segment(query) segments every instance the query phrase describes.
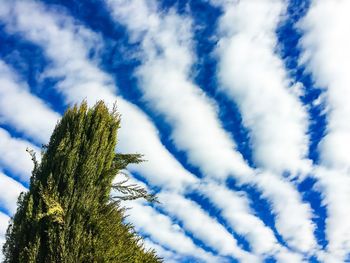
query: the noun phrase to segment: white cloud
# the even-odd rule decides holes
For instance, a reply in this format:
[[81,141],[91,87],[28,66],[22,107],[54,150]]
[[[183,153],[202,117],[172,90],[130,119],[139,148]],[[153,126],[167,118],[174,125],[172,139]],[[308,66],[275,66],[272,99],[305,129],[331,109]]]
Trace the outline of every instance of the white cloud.
[[302,262],[306,262],[301,255],[291,252],[286,249],[282,247],[278,253],[277,252],[276,258],[277,262],[282,263],[293,263]]
[[273,254],[278,246],[278,243],[271,229],[265,226],[263,222],[258,218],[254,214],[250,207],[249,202],[244,193],[236,192],[231,191],[224,187],[213,183],[206,184],[202,184],[200,187],[201,192],[206,196],[210,198],[215,206],[221,210],[221,214],[232,228],[239,234],[245,237],[249,241],[253,251],[258,254]]
[[260,167],[278,173],[289,171],[293,173],[306,172],[310,169],[310,162],[306,159],[308,148],[308,139],[306,135],[308,124],[306,112],[295,95],[295,91],[288,78],[282,61],[274,51],[277,43],[275,32],[286,5],[284,1],[276,1],[262,0],[260,1],[239,1],[223,4],[224,13],[220,20],[220,39],[217,51],[219,62],[218,76],[222,85],[220,89],[237,103],[241,111],[243,122],[250,132],[254,149],[253,155],[256,162]]
[[[303,252],[312,252],[316,245],[313,233],[314,227],[311,220],[310,206],[302,202],[300,195],[292,184],[279,175],[285,171],[290,171],[294,176],[299,172],[308,172],[311,167],[310,161],[306,159],[308,147],[308,139],[306,135],[308,122],[305,110],[295,95],[295,88],[287,89],[291,85],[281,60],[274,52],[276,41],[275,31],[285,8],[285,1],[263,1],[213,1],[223,8],[224,13],[220,19],[219,26],[220,31],[219,35],[220,39],[217,49],[219,61],[218,77],[222,85],[221,90],[237,103],[240,109],[244,125],[249,129],[252,139],[254,160],[263,173],[258,173],[253,180],[264,196],[271,202],[273,212],[276,217],[276,229],[293,248]],[[289,217],[294,213],[293,220]]]
[[0,123],[5,123],[9,124],[14,128],[22,132],[24,132],[29,136],[33,138],[39,143],[47,143],[55,125],[60,115],[54,112],[41,100],[30,93],[28,85],[21,81],[14,71],[2,61],[0,59],[0,80],[1,84],[0,89]]
[[251,171],[240,154],[232,149],[236,147],[228,134],[224,131],[218,118],[215,103],[207,97],[201,89],[192,83],[190,78],[191,68],[195,59],[192,49],[192,35],[191,20],[187,17],[181,16],[172,11],[161,13],[156,7],[155,1],[127,1],[121,0],[108,2],[116,21],[126,25],[132,37],[141,40],[143,64],[137,69],[136,75],[139,79],[139,87],[143,93],[143,98],[154,111],[163,115],[172,128],[171,137],[178,149],[186,152],[190,162],[199,167],[204,173],[212,176],[224,178],[230,173],[234,173],[240,176],[246,176]]
[[315,172],[318,179],[317,188],[322,194],[323,198],[323,203],[327,208],[326,230],[325,230],[328,241],[327,251],[323,255],[324,257],[323,262],[343,262],[350,250],[350,210],[349,206],[350,196],[350,179],[349,175],[339,170],[332,170],[322,167],[316,167]]
[[221,255],[224,256],[232,256],[242,262],[258,262],[258,258],[247,252],[242,250],[238,245],[236,241],[230,233],[221,225],[212,218],[196,203],[183,197],[183,196],[169,192],[162,192],[158,194],[159,201],[165,205],[161,206],[170,214],[180,219],[185,229],[191,232],[197,238],[203,241],[207,245],[211,247]]
[[[192,233],[198,238],[204,241],[210,245],[213,245],[213,239],[220,239],[223,229],[203,211],[194,203],[186,199],[182,196],[174,192],[162,191],[156,195],[160,203],[156,205],[166,210],[171,216],[160,214],[157,211],[140,200],[127,202],[124,203],[132,210],[128,210],[128,215],[126,219],[134,225],[140,231],[152,236],[152,240],[155,240],[168,249],[154,243],[146,238],[146,247],[156,249],[160,256],[164,256],[167,261],[174,261],[180,257],[172,251],[190,256],[192,255],[182,248],[177,249],[174,244],[179,239],[185,240],[185,246],[189,245],[189,249],[192,250],[194,246],[192,240],[186,236],[182,229],[176,224],[171,222],[174,218],[178,219],[184,224],[184,228]],[[121,182],[128,179],[127,185],[138,185],[151,192],[148,186],[136,179],[127,170],[122,174],[118,174],[114,180],[114,183]],[[215,233],[214,237],[210,237],[203,227],[199,227],[198,222],[204,223],[206,227],[220,229]],[[242,253],[238,247],[232,250]],[[112,195],[119,195],[117,192],[113,192]],[[214,244],[214,247],[222,243],[222,242]],[[174,235],[176,240],[171,240]],[[155,215],[155,221],[151,220]],[[197,220],[192,220],[195,216]],[[226,237],[232,242],[231,238]],[[167,238],[163,235],[169,235]],[[136,206],[136,211],[130,211],[135,209]],[[159,230],[162,234],[157,233]],[[235,242],[233,241],[234,246],[236,246]],[[219,238],[215,238],[218,234]]]
[[16,210],[17,206],[17,200],[20,193],[25,191],[27,190],[23,185],[1,172],[0,173],[0,206],[5,209],[6,209],[9,214],[14,214]]
[[0,213],[0,238],[4,238],[6,233],[7,228],[10,218],[9,216],[1,212]]
[[128,204],[131,208],[128,212],[128,216],[126,219],[133,224],[138,231],[149,234],[153,240],[181,254],[189,256],[195,256],[201,259],[205,262],[220,262],[219,258],[215,257],[211,254],[196,246],[190,238],[186,236],[182,229],[178,225],[173,223],[170,218],[157,212],[154,208],[142,204],[141,202],[133,201]]
[[[243,250],[237,245],[237,241],[235,239],[225,228],[212,218],[195,202],[187,199],[173,190],[162,190],[156,195],[161,203],[157,205],[173,218],[181,222],[184,229],[192,233],[194,237],[204,242],[208,246],[212,248],[222,256],[230,256],[240,260],[242,262],[256,262],[260,259],[254,255]],[[129,180],[129,184],[136,184],[141,186],[150,191],[146,185],[136,179],[126,171],[127,177],[121,174],[116,177],[115,182],[122,181],[128,178]],[[196,189],[202,192],[202,188],[198,187],[194,184],[191,184],[190,189]],[[239,222],[233,227],[239,227],[243,222]],[[214,194],[210,191],[209,198]],[[221,191],[225,187],[215,189],[215,190],[219,189]],[[235,214],[239,212],[235,209]],[[251,215],[251,219],[256,216]],[[231,211],[225,211],[230,214]]]
[[328,106],[328,117],[327,134],[323,139],[320,145],[320,152],[323,164],[330,168],[345,169],[350,173],[350,155],[348,154],[350,145],[350,109],[349,98],[350,90],[349,86],[350,76],[347,69],[350,67],[350,52],[348,48],[350,43],[350,30],[348,26],[350,21],[348,14],[350,7],[349,1],[333,1],[326,0],[319,2],[313,1],[309,11],[298,27],[305,31],[300,43],[304,51],[301,61],[312,74],[317,85],[325,89],[325,100]]
[[[202,193],[209,198],[217,208],[219,208],[221,214],[230,226],[239,234],[245,237],[249,242],[255,254],[263,256],[274,255],[278,260],[278,262],[302,262],[302,257],[299,253],[292,252],[278,243],[271,229],[264,225],[264,224],[253,212],[250,208],[249,200],[247,198],[244,193],[236,192],[231,191],[224,187],[211,182],[199,186]],[[286,216],[288,211],[284,212],[283,211],[279,212],[280,216]],[[296,220],[300,220],[299,218],[304,218],[305,216],[296,215]],[[278,219],[276,223],[283,225],[284,221],[280,222]],[[294,203],[293,205],[287,204],[293,209],[295,209]],[[278,197],[284,200],[287,199],[284,197]],[[300,211],[299,206],[296,210]],[[279,231],[284,232],[283,230],[278,229]],[[271,200],[269,196],[266,197]],[[302,221],[301,225],[305,223]],[[303,239],[302,242],[306,242]],[[290,220],[295,220],[294,218]]]
[[321,167],[316,169],[315,173],[319,180],[318,185],[323,194],[323,201],[327,208],[326,232],[328,241],[327,251],[323,256],[323,262],[343,262],[350,250],[350,183],[349,179],[350,173],[350,108],[349,99],[350,89],[349,85],[350,81],[349,69],[350,65],[350,30],[349,26],[350,22],[349,14],[350,8],[350,2],[341,0],[336,1],[330,0],[312,1],[307,14],[301,21],[298,26],[304,33],[300,42],[303,52],[300,62],[304,64],[313,77],[316,85],[324,89],[322,100],[327,106],[327,120],[326,135],[319,144],[320,162]]
[[[58,84],[56,88],[65,95],[68,103],[75,103],[86,98],[88,102],[93,103],[99,99],[106,97],[108,102],[115,101],[113,94],[115,90],[114,82],[109,75],[102,71],[97,66],[97,62],[89,59],[89,52],[93,47],[96,51],[101,46],[101,41],[100,36],[77,23],[69,17],[63,14],[58,14],[38,3],[30,1],[17,1],[11,4],[3,5],[4,10],[6,5],[9,11],[0,17],[6,22],[6,30],[11,33],[17,33],[34,42],[43,47],[47,56],[52,59],[53,65],[47,69],[42,77],[58,77],[63,79]],[[95,92],[99,89],[99,93]]]
[[118,151],[127,152],[137,152],[145,155],[146,162],[136,165],[131,165],[128,169],[132,172],[137,172],[147,177],[150,183],[158,185],[165,188],[170,188],[179,190],[184,190],[184,186],[194,183],[199,180],[181,166],[161,143],[158,136],[158,132],[154,126],[146,116],[138,108],[124,100],[118,99],[118,108],[122,115],[122,126],[119,133]]
[[309,204],[302,202],[300,195],[290,182],[285,179],[280,178],[274,174],[267,172],[263,172],[256,175],[256,185],[258,189],[261,189],[263,196],[271,202],[272,206],[271,205],[272,212],[275,216],[276,226],[277,231],[282,235],[285,240],[290,246],[298,251],[310,254],[315,253],[316,245],[316,241],[313,233],[314,233],[315,226],[311,220],[312,214]]
[[[0,128],[0,165],[10,170],[23,181],[29,181],[30,176],[32,170],[34,166],[30,154],[25,150],[28,148],[33,150],[40,155],[41,150],[27,141],[20,139],[11,137],[11,135],[4,129]],[[39,158],[41,156],[36,156]]]
[[154,249],[155,250],[157,255],[162,258],[165,262],[170,263],[175,263],[182,259],[181,258],[181,257],[172,251],[170,250],[168,250],[161,246],[155,243],[148,238],[145,238],[144,241],[144,245],[146,249],[150,249],[150,250]]

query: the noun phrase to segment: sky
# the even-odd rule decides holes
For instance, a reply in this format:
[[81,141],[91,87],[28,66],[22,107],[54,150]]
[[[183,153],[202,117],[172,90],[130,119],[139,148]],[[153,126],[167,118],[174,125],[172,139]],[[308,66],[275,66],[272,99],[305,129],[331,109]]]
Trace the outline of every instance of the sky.
[[[18,194],[27,190],[33,164],[26,148],[39,152],[42,145],[47,143],[55,126],[67,107],[86,100],[91,107],[97,100],[104,100],[110,108],[116,100],[122,120],[116,151],[124,153],[142,153],[147,161],[139,165],[130,166],[126,172],[130,182],[140,184],[159,197],[160,204],[150,204],[141,200],[124,203],[129,208],[127,220],[144,239],[145,247],[156,250],[165,262],[280,262],[285,263],[312,262],[350,262],[350,58],[350,0],[101,0],[25,0],[2,0],[0,7],[0,245],[4,242],[6,230],[10,217],[15,213]],[[115,180],[123,180],[123,175],[117,175]]]

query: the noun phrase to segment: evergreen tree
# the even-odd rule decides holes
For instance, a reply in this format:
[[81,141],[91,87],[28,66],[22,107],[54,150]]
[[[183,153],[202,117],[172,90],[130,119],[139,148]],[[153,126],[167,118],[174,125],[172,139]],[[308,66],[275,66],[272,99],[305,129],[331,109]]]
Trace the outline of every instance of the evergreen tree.
[[[31,176],[29,191],[20,195],[17,210],[9,226],[3,250],[5,262],[48,262],[70,263],[87,262],[133,262],[146,263],[161,262],[154,252],[146,250],[142,244],[142,239],[138,237],[130,224],[123,223],[125,209],[121,205],[122,200],[143,197],[150,201],[155,201],[154,196],[150,195],[143,189],[134,185],[125,186],[125,181],[115,185],[112,182],[116,175],[130,163],[138,163],[142,160],[139,154],[116,154],[115,149],[117,141],[117,131],[120,125],[120,119],[115,109],[110,112],[103,102],[98,102],[93,108],[88,109],[87,103],[68,109],[56,127],[51,137],[49,144],[43,147],[42,158],[39,165],[34,153],[30,152],[35,165]],[[111,200],[111,192],[113,188],[121,194]]]

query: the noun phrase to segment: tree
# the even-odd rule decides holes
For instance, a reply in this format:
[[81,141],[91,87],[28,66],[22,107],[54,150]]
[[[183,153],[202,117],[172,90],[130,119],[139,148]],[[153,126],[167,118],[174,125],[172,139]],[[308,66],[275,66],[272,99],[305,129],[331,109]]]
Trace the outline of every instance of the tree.
[[[117,132],[120,126],[120,118],[115,109],[109,111],[103,102],[98,102],[94,107],[89,109],[85,101],[81,106],[68,109],[53,131],[49,144],[43,147],[42,158],[40,164],[37,160],[34,153],[30,151],[34,164],[28,192],[21,194],[18,200],[18,208],[9,226],[3,250],[5,262],[58,262],[62,263],[81,262],[161,262],[160,258],[156,256],[155,252],[147,250],[143,247],[142,240],[135,232],[132,225],[123,223],[126,209],[121,206],[121,200],[141,198],[142,197],[154,202],[155,197],[149,194],[143,189],[134,185],[127,185],[123,182],[113,185],[113,178],[130,163],[138,163],[142,160],[140,154],[116,154]],[[112,188],[120,194],[111,199]]]

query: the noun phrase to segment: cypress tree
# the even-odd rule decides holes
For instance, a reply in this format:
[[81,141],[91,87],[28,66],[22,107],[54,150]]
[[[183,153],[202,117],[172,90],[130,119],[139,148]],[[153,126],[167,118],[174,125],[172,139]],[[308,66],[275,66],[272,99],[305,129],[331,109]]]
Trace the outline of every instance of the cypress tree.
[[[99,102],[90,110],[85,102],[79,107],[75,106],[67,110],[55,128],[48,145],[44,146],[40,164],[36,159],[35,154],[30,151],[34,163],[34,167],[30,181],[29,191],[21,194],[18,200],[18,208],[9,225],[3,251],[6,263],[23,262],[58,262],[62,263],[93,262],[133,262],[146,263],[161,262],[154,252],[145,249],[142,244],[142,240],[134,231],[132,225],[123,223],[125,209],[121,205],[122,200],[143,197],[150,201],[155,201],[154,196],[150,195],[143,189],[134,185],[128,186],[123,182],[113,185],[113,178],[130,163],[137,163],[141,161],[141,156],[137,154],[116,154],[117,132],[120,125],[120,119],[115,109],[110,112],[103,102]],[[111,199],[112,188],[121,194]]]

